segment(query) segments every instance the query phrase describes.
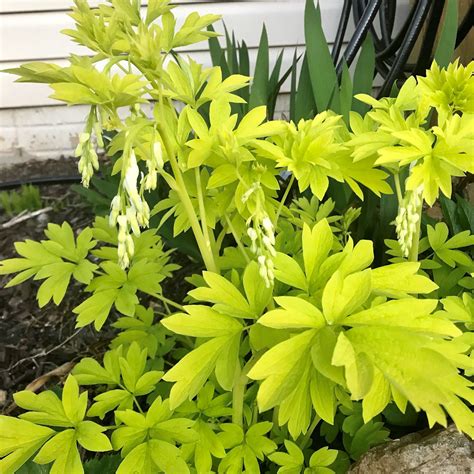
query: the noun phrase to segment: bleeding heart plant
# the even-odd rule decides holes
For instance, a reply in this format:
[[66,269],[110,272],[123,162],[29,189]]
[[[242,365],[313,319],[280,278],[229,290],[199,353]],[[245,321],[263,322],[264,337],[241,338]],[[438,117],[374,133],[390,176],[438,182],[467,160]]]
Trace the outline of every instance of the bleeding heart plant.
[[[426,77],[408,78],[397,97],[378,100],[364,94],[356,97],[373,107],[364,117],[351,111],[349,125],[330,109],[300,123],[266,120],[266,106],[253,107],[239,120],[233,105],[244,102],[239,92],[248,85],[250,78],[233,74],[223,80],[220,67],[207,68],[177,54],[176,49],[217,35],[207,29],[219,16],[190,14],[179,28],[168,1],[150,0],[144,12],[138,0],[112,0],[93,9],[83,0],[76,0],[72,16],[77,27],[64,33],[92,51],[92,57],[71,55],[68,66],[31,62],[11,71],[20,81],[50,83],[55,98],[70,105],[85,104],[91,108],[76,152],[85,187],[99,166],[96,144],[114,157],[113,173],[121,176],[108,219],[100,218],[76,236],[68,224],[48,226],[45,241],[16,243],[19,258],[2,261],[0,274],[18,273],[9,283],[10,287],[31,278],[42,281],[38,291],[38,305],[61,304],[70,285],[84,284],[85,299],[75,310],[78,328],[93,323],[97,331],[111,318],[119,332],[101,361],[84,358],[67,379],[60,398],[54,391],[16,393],[15,402],[26,411],[17,418],[0,416],[0,471],[15,472],[31,457],[36,464],[52,464],[50,473],[84,473],[77,442],[84,452],[120,451],[118,473],[175,473],[344,472],[350,462],[342,447],[355,459],[371,446],[388,438],[381,419],[386,410],[425,412],[430,425],[446,425],[449,416],[462,432],[474,437],[472,376],[473,370],[473,264],[468,252],[458,250],[474,244],[469,231],[450,237],[444,223],[428,228],[427,239],[421,233],[423,202],[433,205],[440,192],[451,197],[451,178],[474,172],[474,62],[464,68],[456,62],[442,70],[435,63]],[[333,215],[334,203],[325,198],[331,179],[344,184],[362,200],[367,193],[392,193],[388,178],[393,175],[400,206],[396,224],[398,240],[388,242],[394,263],[375,266],[373,244],[368,240],[353,241],[349,228],[361,211],[350,207],[344,215]],[[192,231],[206,271],[190,279],[194,285],[184,306],[163,293],[160,283],[176,269],[162,243],[158,228],[168,219],[174,219],[174,234]],[[321,437],[331,438],[330,426],[342,426],[343,443],[321,446]],[[156,192],[161,182],[167,196],[151,209],[146,200]],[[164,305],[165,316],[143,305],[144,295]],[[161,214],[161,224],[146,231],[152,215]],[[458,271],[450,280],[443,277],[449,269]],[[78,387],[91,386],[90,405],[87,392]]]

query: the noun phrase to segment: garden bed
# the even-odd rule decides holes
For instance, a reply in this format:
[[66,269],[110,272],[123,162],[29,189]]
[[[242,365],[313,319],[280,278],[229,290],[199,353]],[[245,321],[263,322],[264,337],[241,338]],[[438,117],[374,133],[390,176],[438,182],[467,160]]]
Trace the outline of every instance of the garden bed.
[[[97,355],[104,351],[107,345],[107,338],[98,337],[97,333],[90,328],[79,331],[75,330],[75,319],[70,317],[72,308],[80,303],[81,297],[75,289],[71,288],[63,306],[50,305],[40,310],[36,300],[37,282],[32,282],[10,288],[5,288],[8,276],[0,276],[0,389],[3,395],[2,410],[7,409],[11,401],[11,393],[22,389],[36,378],[84,355]],[[72,190],[69,184],[39,186],[43,207],[52,207],[51,211],[9,227],[0,230],[0,260],[15,257],[14,243],[25,239],[40,240],[44,237],[44,230],[49,222],[60,223],[67,220],[76,231],[90,224],[93,219],[93,215],[80,196]],[[74,160],[63,159],[29,163],[14,166],[2,170],[2,183],[11,181],[52,176],[72,176],[76,171]],[[13,218],[0,211],[0,227]]]
[[[0,416],[0,472],[21,474],[32,465],[51,465],[51,473],[90,474],[92,462],[102,472],[153,474],[295,472],[345,474],[351,465],[366,472],[394,472],[383,468],[361,468],[371,461],[371,449],[386,442],[407,447],[409,466],[431,466],[440,472],[450,472],[445,455],[427,465],[448,441],[463,465],[472,463],[466,438],[436,428],[453,423],[457,430],[473,438],[474,212],[466,189],[474,173],[474,64],[450,63],[457,36],[455,1],[451,3],[432,66],[388,87],[394,97],[372,97],[377,56],[372,39],[365,38],[353,75],[350,58],[338,65],[339,46],[331,53],[324,36],[320,8],[309,0],[305,9],[306,56],[299,70],[296,54],[292,69],[280,78],[280,62],[270,75],[267,34],[264,29],[252,81],[247,46],[227,37],[227,65],[212,26],[219,16],[191,14],[179,29],[166,2],[149,2],[145,16],[138,2],[119,1],[93,9],[81,0],[74,7],[75,30],[65,32],[97,53],[96,61],[71,55],[69,67],[34,62],[9,71],[25,81],[49,83],[58,101],[91,106],[75,153],[83,187],[49,181],[41,196],[33,185],[0,197],[7,215],[1,223],[0,274],[12,276],[8,284],[30,283],[0,292],[2,307],[4,395],[16,394],[4,403],[7,416]],[[11,171],[6,180],[34,174],[76,176],[74,159],[58,165],[42,164]],[[209,39],[214,67],[209,69],[174,53],[179,47]],[[290,120],[273,120],[274,98],[291,74]],[[153,115],[141,106],[153,102]]]
[[[117,331],[108,325],[100,334],[91,325],[81,329],[75,329],[76,322],[72,309],[80,304],[84,298],[77,286],[71,285],[61,306],[51,304],[39,309],[36,298],[39,282],[29,281],[22,285],[5,288],[10,276],[0,276],[0,412],[10,412],[15,408],[12,404],[12,394],[23,389],[40,377],[39,385],[35,384],[34,389],[38,390],[45,386],[57,384],[58,379],[67,375],[75,363],[85,356],[100,358],[107,349],[109,342]],[[0,207],[0,260],[17,257],[13,243],[29,239],[38,241],[44,238],[44,231],[49,223],[61,224],[66,221],[70,224],[76,234],[93,222],[94,214],[84,198],[72,189],[73,184],[38,185],[42,201],[42,208],[53,208],[48,212],[42,213],[17,224],[3,227],[16,216],[7,215]],[[77,160],[71,157],[58,160],[31,161],[2,169],[0,185],[18,180],[24,182],[55,177],[77,178]],[[177,301],[182,301],[189,287],[184,278],[195,265],[182,255],[175,253],[173,257],[183,268],[175,273],[184,275],[166,283],[168,294],[175,296]],[[56,371],[50,376],[42,377],[52,371]]]

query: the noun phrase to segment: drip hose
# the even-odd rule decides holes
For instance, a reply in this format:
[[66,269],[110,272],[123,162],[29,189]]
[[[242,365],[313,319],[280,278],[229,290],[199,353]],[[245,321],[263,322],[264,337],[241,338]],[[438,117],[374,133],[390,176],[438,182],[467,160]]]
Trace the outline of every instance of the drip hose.
[[350,16],[351,6],[351,0],[344,0],[344,2],[339,22],[336,36],[332,51],[332,58],[334,63],[337,63],[338,57],[339,59],[340,52],[347,28],[348,21]]
[[445,4],[445,0],[433,0],[431,8],[431,12],[426,27],[426,31],[421,46],[420,52],[418,56],[418,60],[414,70],[414,74],[417,75],[424,73],[431,65],[433,53],[433,49],[438,31],[438,30]]
[[340,61],[337,67],[338,74],[341,74],[344,60],[349,67],[351,65],[365,38],[366,35],[371,26],[374,19],[380,7],[382,0],[371,0],[369,4],[365,9],[356,27],[356,29],[349,43],[343,56],[343,60]]
[[0,190],[6,190],[18,188],[24,185],[57,185],[66,184],[81,183],[81,175],[72,175],[70,176],[53,176],[33,178],[27,178],[4,182],[0,182]]
[[409,27],[406,39],[401,48],[389,73],[385,79],[385,81],[379,93],[378,97],[384,97],[388,95],[396,79],[399,78],[418,37],[429,10],[430,6],[430,0],[419,0],[417,4],[415,13]]

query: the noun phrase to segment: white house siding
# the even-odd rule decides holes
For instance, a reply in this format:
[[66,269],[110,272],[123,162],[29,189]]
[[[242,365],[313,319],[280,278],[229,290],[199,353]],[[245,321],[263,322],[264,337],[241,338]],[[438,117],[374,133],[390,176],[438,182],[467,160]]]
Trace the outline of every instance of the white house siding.
[[[47,85],[39,84],[15,83],[14,76],[0,73],[0,166],[36,158],[54,158],[63,155],[70,155],[73,151],[87,111],[86,107],[67,107],[59,104],[48,97],[51,91]],[[0,0],[0,69],[12,68],[29,61],[47,61],[64,64],[69,53],[88,54],[87,50],[71,41],[59,31],[74,24],[68,14],[72,0]],[[304,0],[199,2],[178,1],[174,13],[180,20],[196,9],[201,13],[214,13],[221,14],[229,30],[235,32],[238,40],[244,39],[248,45],[251,62],[255,63],[261,30],[264,22],[268,32],[271,60],[275,59],[282,47],[286,50],[282,71],[290,67],[294,49],[304,43]],[[334,40],[343,0],[320,0],[325,32],[329,42]],[[210,65],[210,56],[206,48],[207,42],[188,47],[182,51],[203,64]],[[277,107],[280,112],[287,109],[288,100],[284,93]],[[220,22],[216,27],[217,31],[224,32]],[[288,83],[282,92],[288,92]],[[100,3],[94,0],[89,3]]]

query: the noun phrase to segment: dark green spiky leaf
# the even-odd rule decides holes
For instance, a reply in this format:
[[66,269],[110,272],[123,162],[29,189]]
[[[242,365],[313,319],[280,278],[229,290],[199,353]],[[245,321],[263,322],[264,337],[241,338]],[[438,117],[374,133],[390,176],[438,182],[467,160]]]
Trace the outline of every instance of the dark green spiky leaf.
[[[353,80],[353,95],[362,93],[367,94],[371,94],[373,84],[375,68],[375,50],[372,37],[369,33],[364,41],[355,70]],[[353,110],[363,115],[369,110],[369,106],[353,98],[352,105],[352,110]]]
[[456,42],[458,23],[458,2],[455,0],[448,0],[447,3],[446,11],[441,33],[439,36],[438,44],[435,53],[434,58],[440,67],[446,67],[452,59],[454,53]]
[[338,81],[336,72],[322,26],[321,12],[319,4],[316,8],[313,0],[307,0],[305,8],[305,34],[308,63],[308,68],[314,97],[318,112],[322,112],[328,108],[332,99],[334,104],[338,102],[337,98],[338,94],[336,90]]
[[344,60],[343,65],[340,88],[339,97],[339,104],[340,108],[338,112],[342,115],[346,123],[349,124],[349,116],[351,109],[353,94],[353,86],[348,67]]
[[269,52],[267,32],[265,26],[263,26],[258,51],[257,57],[249,101],[249,109],[251,109],[261,105],[266,105],[267,103],[269,91]]

